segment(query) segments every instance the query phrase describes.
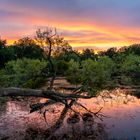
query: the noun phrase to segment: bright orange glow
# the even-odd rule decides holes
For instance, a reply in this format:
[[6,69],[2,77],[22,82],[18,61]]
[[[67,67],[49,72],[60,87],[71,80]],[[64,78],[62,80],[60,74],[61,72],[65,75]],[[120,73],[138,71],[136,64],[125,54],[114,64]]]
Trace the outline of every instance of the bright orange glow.
[[[140,43],[140,33],[139,29],[135,27],[131,28],[122,26],[116,24],[110,26],[103,23],[97,22],[94,23],[87,20],[82,19],[78,21],[69,21],[64,19],[66,18],[62,16],[61,18],[57,17],[57,15],[55,12],[56,18],[41,18],[39,14],[38,12],[38,14],[30,16],[16,18],[15,16],[13,21],[18,22],[22,22],[22,24],[21,29],[17,31],[13,30],[11,34],[9,36],[9,30],[6,32],[1,32],[3,38],[8,40],[8,44],[13,44],[14,41],[25,36],[34,37],[35,33],[35,31],[39,28],[45,29],[46,26],[56,27],[58,31],[70,44],[73,48],[91,48],[95,50],[104,50],[111,47],[118,47],[130,45],[136,43]],[[19,11],[23,12],[21,8],[16,7]],[[10,22],[11,19],[7,19],[7,22]],[[33,11],[30,12],[33,13]]]
[[[91,24],[83,25],[77,22],[75,26],[69,25],[69,23],[62,23],[60,27],[60,24],[57,22],[53,23],[49,23],[54,27],[56,27],[62,36],[64,36],[65,39],[69,41],[70,45],[75,48],[79,48],[78,47],[82,48],[86,48],[91,47],[96,50],[102,50],[106,49],[110,47],[118,47],[130,45],[136,43],[140,43],[140,37],[138,39],[138,36],[140,36],[139,32],[137,29],[129,29],[121,30],[117,29],[120,27],[113,28],[115,27],[104,27],[102,26],[100,27],[96,25],[89,25]],[[32,37],[35,35],[35,31],[36,29],[41,27],[43,28],[47,27],[45,26],[46,21],[38,20],[38,21],[35,19],[27,19],[26,22],[28,22],[33,26],[36,22],[36,24],[40,24],[40,26],[37,26],[28,30],[29,31],[22,31],[16,34],[18,35],[13,39],[9,37],[8,38],[8,44],[11,44],[16,40],[20,38],[19,35],[23,37],[28,35]],[[67,32],[69,33],[65,35],[65,32]]]
[[11,45],[17,40],[7,40],[7,44]]

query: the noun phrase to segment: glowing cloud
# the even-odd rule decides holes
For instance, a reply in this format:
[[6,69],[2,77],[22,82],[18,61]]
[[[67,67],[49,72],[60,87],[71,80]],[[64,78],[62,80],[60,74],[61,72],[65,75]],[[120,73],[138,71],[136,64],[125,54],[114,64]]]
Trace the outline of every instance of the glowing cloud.
[[4,38],[8,39],[8,43],[13,43],[13,41],[19,38],[26,36],[34,36],[35,30],[38,28],[44,28],[47,26],[53,26],[57,28],[60,33],[68,40],[73,47],[81,48],[82,47],[89,47],[95,49],[105,49],[111,47],[116,47],[136,43],[140,43],[140,14],[139,16],[140,8],[140,0],[131,1],[133,0],[101,0],[103,1],[97,0],[72,0],[68,1],[64,0],[39,0],[41,1],[35,0],[26,0],[22,1],[16,0],[0,0],[0,35]]

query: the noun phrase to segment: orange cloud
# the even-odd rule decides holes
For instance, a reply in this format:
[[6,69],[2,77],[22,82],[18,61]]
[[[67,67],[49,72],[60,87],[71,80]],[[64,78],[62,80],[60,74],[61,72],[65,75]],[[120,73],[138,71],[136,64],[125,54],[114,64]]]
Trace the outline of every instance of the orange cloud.
[[[28,7],[24,7],[24,10],[21,6],[12,5],[12,9],[10,8],[11,4],[7,6],[0,6],[0,8],[4,10],[7,9],[11,12],[10,10],[15,13],[21,14],[21,16],[17,16],[16,14],[7,18],[4,18],[4,24],[3,22],[5,28],[0,27],[0,32],[3,38],[9,39],[8,40],[8,44],[11,44],[16,40],[22,37],[29,36],[33,37],[35,34],[35,30],[38,28],[44,28],[47,26],[52,26],[57,28],[60,33],[64,38],[70,42],[71,46],[75,47],[76,48],[81,47],[85,48],[86,47],[92,47],[96,49],[106,49],[110,47],[115,47],[133,44],[134,43],[140,43],[140,32],[139,28],[134,26],[130,28],[131,27],[126,27],[114,23],[115,24],[109,25],[105,24],[104,21],[99,21],[93,22],[94,19],[90,20],[91,19],[86,17],[80,18],[77,17],[77,19],[73,17],[66,18],[66,15],[62,15],[59,13],[47,10],[45,14],[40,11],[36,11],[36,9],[30,9],[30,13],[29,14]],[[5,24],[7,24],[6,28]],[[8,26],[10,25],[11,27]]]

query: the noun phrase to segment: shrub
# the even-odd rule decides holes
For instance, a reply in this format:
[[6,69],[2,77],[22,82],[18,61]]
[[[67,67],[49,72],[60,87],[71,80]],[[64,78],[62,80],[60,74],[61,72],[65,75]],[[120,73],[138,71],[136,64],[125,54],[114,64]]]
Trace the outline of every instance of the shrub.
[[63,60],[59,60],[56,65],[58,66],[56,66],[57,68],[57,74],[62,75],[64,75],[67,70],[68,70],[68,66],[70,66],[67,64],[69,63]]
[[[72,60],[69,63],[69,68],[67,74],[67,78],[71,83],[76,84],[81,84],[83,85],[83,89],[84,91],[88,91],[89,93],[93,94],[97,91],[98,91],[107,87],[109,87],[108,85],[112,85],[113,87],[112,75],[115,69],[115,65],[113,61],[109,58],[107,57],[103,57],[97,61],[91,60],[93,59],[88,59],[84,61],[83,60],[80,67],[80,64]],[[110,83],[111,81],[111,84]]]
[[31,86],[33,84],[33,80],[35,82],[39,77],[43,77],[43,71],[47,66],[47,62],[42,60],[36,60],[24,58],[23,59],[19,59],[15,61],[10,61],[6,64],[5,69],[1,70],[0,73],[1,78],[0,82],[1,86],[5,86],[8,87],[12,86],[17,87],[23,87],[25,83],[28,85],[30,85],[31,87],[35,87],[36,86]]

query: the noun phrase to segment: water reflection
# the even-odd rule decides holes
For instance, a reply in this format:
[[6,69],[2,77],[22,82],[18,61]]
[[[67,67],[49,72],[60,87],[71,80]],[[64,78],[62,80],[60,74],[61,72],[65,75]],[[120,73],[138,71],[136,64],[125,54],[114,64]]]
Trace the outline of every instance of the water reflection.
[[[89,116],[86,113],[85,118],[80,117],[76,120],[71,120],[70,117],[72,118],[74,114],[70,112],[66,114],[67,110],[63,109],[65,107],[60,104],[53,105],[48,108],[45,108],[49,111],[46,113],[47,123],[45,123],[43,116],[37,112],[30,114],[29,111],[29,104],[35,102],[35,99],[33,100],[18,102],[20,101],[9,101],[6,103],[6,107],[5,111],[1,111],[0,116],[0,139],[6,137],[9,139],[17,139],[19,140],[24,138],[28,140],[31,135],[33,139],[42,139],[41,136],[45,138],[48,137],[48,139],[54,138],[65,139],[72,139],[72,136],[82,139],[86,138],[93,139],[95,135],[99,137],[100,133],[104,136],[99,139],[107,139],[113,140],[114,139],[122,140],[126,139],[135,140],[140,140],[140,120],[139,122],[140,114],[140,99],[133,96],[128,95],[124,90],[115,90],[111,92],[106,91],[102,92],[102,94],[96,98],[83,100],[79,100],[80,103],[88,108],[94,112],[98,111],[102,106],[103,108],[100,113],[108,117],[103,117],[103,122],[96,119],[92,120],[93,119],[89,114]],[[80,111],[81,115],[82,114],[87,112],[82,108],[75,106],[75,110]],[[92,121],[83,121],[87,116],[89,120],[91,119]],[[44,102],[46,99],[40,99],[40,102]],[[50,131],[54,133],[50,138]],[[107,138],[106,131],[109,137]]]

